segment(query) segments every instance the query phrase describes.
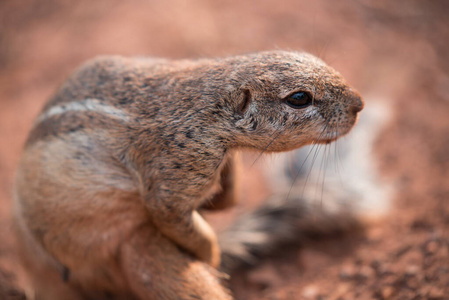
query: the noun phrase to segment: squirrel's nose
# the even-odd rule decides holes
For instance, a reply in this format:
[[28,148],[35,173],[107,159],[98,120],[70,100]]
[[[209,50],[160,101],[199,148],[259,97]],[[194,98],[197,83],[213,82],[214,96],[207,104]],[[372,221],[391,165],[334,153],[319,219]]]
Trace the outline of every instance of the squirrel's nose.
[[361,111],[364,107],[364,102],[362,98],[358,93],[354,93],[353,97],[351,98],[350,111],[355,114]]

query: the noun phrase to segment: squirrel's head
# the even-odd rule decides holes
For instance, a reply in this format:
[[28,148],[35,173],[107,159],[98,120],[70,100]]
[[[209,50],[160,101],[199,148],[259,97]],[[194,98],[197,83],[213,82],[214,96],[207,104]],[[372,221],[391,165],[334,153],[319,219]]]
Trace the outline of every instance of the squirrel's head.
[[360,111],[363,107],[363,101],[358,92],[348,85],[341,75],[322,61],[310,54],[293,52],[273,51],[233,58],[230,62],[235,66],[230,78],[235,116],[235,128],[240,134],[242,145],[253,148],[266,147],[268,151],[283,151],[296,148],[310,143],[328,143],[349,132],[356,122]]

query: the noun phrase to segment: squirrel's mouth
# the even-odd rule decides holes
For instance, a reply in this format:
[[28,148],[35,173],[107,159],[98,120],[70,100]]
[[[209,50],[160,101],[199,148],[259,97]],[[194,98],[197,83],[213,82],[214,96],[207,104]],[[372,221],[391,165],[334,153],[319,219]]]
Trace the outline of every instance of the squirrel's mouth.
[[333,142],[339,138],[339,136],[336,136],[328,138],[324,137],[326,138],[321,138],[318,142],[318,143],[323,144],[329,144]]
[[334,138],[326,139],[323,141],[325,144],[329,144],[335,141],[335,139],[336,141],[338,137],[336,137]]
[[347,132],[339,130],[335,130],[337,131],[332,131],[328,132],[319,138],[318,142],[324,144],[328,144],[333,142],[339,138],[347,133]]

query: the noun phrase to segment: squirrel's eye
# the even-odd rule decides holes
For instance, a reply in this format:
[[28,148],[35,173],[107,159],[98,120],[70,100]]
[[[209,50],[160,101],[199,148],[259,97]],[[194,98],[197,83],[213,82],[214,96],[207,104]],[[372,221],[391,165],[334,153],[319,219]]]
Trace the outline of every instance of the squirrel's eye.
[[312,97],[306,92],[298,92],[291,95],[286,99],[286,103],[293,108],[300,109],[298,108],[303,108],[307,107],[312,104]]

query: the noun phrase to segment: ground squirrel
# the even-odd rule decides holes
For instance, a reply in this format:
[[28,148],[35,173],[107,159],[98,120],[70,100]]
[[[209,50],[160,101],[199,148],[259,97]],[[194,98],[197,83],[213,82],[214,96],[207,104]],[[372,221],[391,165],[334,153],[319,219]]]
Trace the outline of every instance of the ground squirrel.
[[163,59],[129,58],[111,56],[94,59],[77,70],[61,87],[45,106],[35,122],[26,144],[17,173],[15,185],[15,219],[24,250],[25,263],[35,275],[33,281],[37,299],[232,299],[225,288],[220,285],[220,274],[215,268],[220,265],[220,251],[215,233],[198,212],[199,207],[220,208],[234,204],[235,165],[233,153],[241,148],[267,152],[287,151],[312,143],[328,143],[345,134],[352,128],[363,105],[360,95],[346,83],[342,76],[319,59],[307,53],[273,51],[226,58],[172,61]]

